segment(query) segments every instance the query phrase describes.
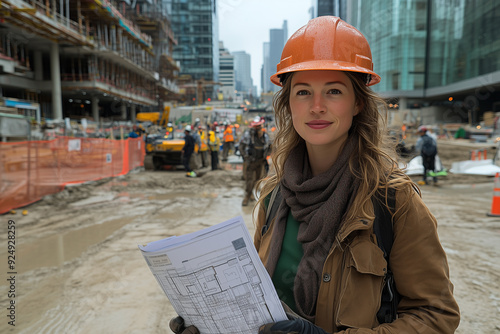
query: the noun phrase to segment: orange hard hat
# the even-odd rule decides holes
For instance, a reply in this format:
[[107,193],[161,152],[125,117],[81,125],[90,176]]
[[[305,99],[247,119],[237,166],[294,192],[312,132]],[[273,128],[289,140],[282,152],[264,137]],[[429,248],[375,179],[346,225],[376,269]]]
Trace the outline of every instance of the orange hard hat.
[[321,16],[311,20],[290,37],[284,47],[280,62],[277,66],[277,72],[269,78],[276,85],[281,86],[280,75],[298,71],[317,70],[333,70],[368,73],[367,86],[373,85],[380,82],[380,76],[374,72],[370,47],[365,37],[354,27],[337,17],[331,16]]

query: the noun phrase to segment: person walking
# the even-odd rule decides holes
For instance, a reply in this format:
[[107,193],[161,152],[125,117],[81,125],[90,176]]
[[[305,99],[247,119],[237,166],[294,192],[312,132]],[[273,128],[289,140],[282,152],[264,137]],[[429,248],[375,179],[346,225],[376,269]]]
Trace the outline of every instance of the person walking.
[[422,158],[422,163],[424,168],[422,184],[429,184],[427,180],[427,174],[432,171],[433,177],[432,175],[434,184],[437,184],[437,178],[435,168],[435,163],[437,152],[437,145],[436,141],[432,137],[427,134],[428,129],[424,126],[421,126],[417,129],[420,136],[416,144],[416,149],[420,154]]
[[244,162],[244,166],[243,170],[245,183],[245,195],[241,206],[247,206],[252,197],[252,193],[257,182],[259,180],[265,175],[265,168],[267,164],[267,160],[266,160],[270,150],[270,142],[268,134],[263,131],[264,118],[258,117],[258,115],[250,125],[250,129],[244,132],[239,144],[239,149]]
[[225,128],[223,134],[223,144],[222,161],[227,161],[228,156],[230,151],[233,149],[234,145],[234,138],[233,129],[231,125],[225,122],[224,121]]
[[186,125],[184,133],[185,133],[185,138],[184,136],[185,143],[181,151],[183,164],[186,172],[186,176],[191,177],[196,177],[196,173],[191,169],[190,164],[191,157],[194,151],[195,147],[195,140],[191,134],[192,129],[190,125]]
[[[321,16],[310,21],[291,36],[285,45],[276,72],[270,80],[281,88],[273,100],[277,128],[273,141],[272,161],[274,172],[258,184],[259,197],[255,207],[256,215],[254,244],[263,263],[288,313],[290,319],[261,325],[259,334],[298,333],[316,334],[335,333],[370,333],[443,334],[454,333],[460,321],[459,309],[454,297],[446,256],[438,236],[436,219],[423,202],[418,186],[398,167],[394,141],[389,140],[384,116],[385,101],[369,88],[382,80],[374,71],[370,47],[365,37],[356,29],[339,18],[331,16]],[[391,228],[390,249],[381,249],[384,239],[376,237],[383,222],[385,228]],[[183,327],[182,319],[175,317],[171,323],[178,333],[195,333],[196,327]],[[379,313],[389,300],[395,311]],[[271,196],[279,193],[282,200],[271,203]],[[271,216],[265,219],[268,208]],[[387,293],[391,289],[394,299]]]

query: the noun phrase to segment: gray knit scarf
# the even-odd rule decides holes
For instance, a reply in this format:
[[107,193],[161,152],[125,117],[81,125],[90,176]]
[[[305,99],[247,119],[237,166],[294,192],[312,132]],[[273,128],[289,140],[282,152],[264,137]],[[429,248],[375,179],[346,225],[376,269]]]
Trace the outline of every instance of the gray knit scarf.
[[304,254],[298,266],[297,273],[294,280],[294,293],[296,306],[299,314],[314,323],[315,317],[315,307],[322,276],[323,266],[329,252],[341,225],[342,219],[349,207],[358,187],[359,182],[350,171],[348,162],[357,142],[356,136],[350,135],[342,151],[332,167],[327,171],[312,178],[305,142],[300,144],[290,153],[284,167],[284,176],[281,182],[281,192],[284,199],[279,206],[273,231],[269,260],[266,269],[272,277],[281,252],[282,244],[288,215],[290,209],[293,216],[300,224],[297,240],[302,243]]

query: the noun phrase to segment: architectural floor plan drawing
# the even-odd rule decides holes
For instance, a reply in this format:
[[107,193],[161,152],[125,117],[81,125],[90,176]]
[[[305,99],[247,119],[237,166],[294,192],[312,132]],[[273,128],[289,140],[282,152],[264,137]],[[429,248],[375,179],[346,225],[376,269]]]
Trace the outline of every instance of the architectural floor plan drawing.
[[178,314],[184,318],[186,323],[195,325],[201,333],[257,333],[260,326],[266,323],[285,320],[286,316],[269,277],[257,254],[245,225],[241,217],[237,218],[185,236],[168,238],[149,244],[145,247],[139,246],[152,272]]

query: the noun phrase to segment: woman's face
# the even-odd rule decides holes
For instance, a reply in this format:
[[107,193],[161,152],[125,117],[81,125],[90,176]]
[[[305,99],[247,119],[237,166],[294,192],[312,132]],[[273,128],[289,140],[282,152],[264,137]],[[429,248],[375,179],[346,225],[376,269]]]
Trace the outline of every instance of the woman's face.
[[354,91],[351,81],[346,74],[340,71],[323,70],[297,72],[293,74],[291,84],[291,91],[289,100],[293,125],[298,134],[305,140],[308,148],[312,149],[319,147],[339,151],[346,140],[354,117],[359,111],[356,104]]

